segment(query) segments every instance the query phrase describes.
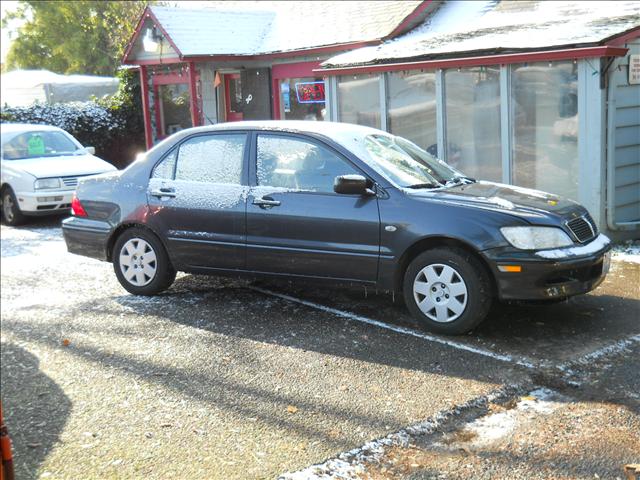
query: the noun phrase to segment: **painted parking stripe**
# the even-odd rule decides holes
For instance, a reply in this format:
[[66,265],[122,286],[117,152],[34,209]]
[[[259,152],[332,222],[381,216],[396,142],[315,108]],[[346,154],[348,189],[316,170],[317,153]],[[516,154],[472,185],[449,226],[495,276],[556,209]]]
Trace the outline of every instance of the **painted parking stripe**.
[[352,313],[294,297],[259,287],[250,286],[250,288],[261,293],[273,296],[319,310],[344,318],[372,325],[399,333],[412,336],[436,343],[446,345],[458,349],[463,350],[504,362],[515,364],[530,369],[536,369],[542,365],[523,358],[518,358],[508,355],[501,354],[448,339],[429,334],[405,327],[386,323],[366,317]]

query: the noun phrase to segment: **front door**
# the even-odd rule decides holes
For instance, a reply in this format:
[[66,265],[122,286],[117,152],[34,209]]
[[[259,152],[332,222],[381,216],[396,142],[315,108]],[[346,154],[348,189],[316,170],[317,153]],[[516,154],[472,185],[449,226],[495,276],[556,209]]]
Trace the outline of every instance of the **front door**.
[[240,74],[225,74],[224,78],[225,86],[225,99],[226,121],[230,122],[235,121],[242,121],[244,116],[243,113],[243,94],[241,78]]
[[254,183],[247,202],[247,269],[259,272],[270,272],[279,274],[344,279],[373,282],[377,280],[380,235],[378,204],[376,196],[344,195],[333,192],[335,176],[347,174],[362,174],[353,164],[329,147],[306,137],[294,135],[260,133],[256,138],[257,158],[250,161],[255,168]]
[[245,153],[246,133],[224,132],[189,137],[169,153],[154,168],[147,192],[149,208],[147,222],[167,239],[167,247],[171,258],[179,266],[186,268],[192,267],[212,269],[243,269],[245,265],[245,223],[247,184],[247,173]]

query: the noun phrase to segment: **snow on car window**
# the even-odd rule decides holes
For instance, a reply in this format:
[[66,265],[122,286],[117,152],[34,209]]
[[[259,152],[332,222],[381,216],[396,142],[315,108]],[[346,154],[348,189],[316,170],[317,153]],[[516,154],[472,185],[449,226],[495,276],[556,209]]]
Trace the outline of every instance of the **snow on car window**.
[[227,135],[216,135],[200,136],[189,139],[180,146],[175,177],[178,180],[197,182],[234,184],[241,184],[242,176],[243,154],[246,137],[244,134],[231,134]]
[[177,155],[177,149],[174,149],[160,162],[154,167],[152,174],[152,178],[169,179],[173,179],[174,172]]
[[336,177],[341,175],[359,173],[349,164],[328,149],[316,144],[291,138],[260,135],[258,139],[257,168],[258,185],[276,187],[288,189],[324,192],[333,192],[333,186]]

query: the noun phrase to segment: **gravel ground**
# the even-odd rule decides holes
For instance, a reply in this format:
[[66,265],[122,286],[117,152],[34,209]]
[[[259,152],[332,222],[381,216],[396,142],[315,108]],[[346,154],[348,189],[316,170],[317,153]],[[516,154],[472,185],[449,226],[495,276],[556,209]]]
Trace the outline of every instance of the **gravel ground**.
[[[508,384],[529,384],[536,373],[506,362],[343,318],[252,290],[246,282],[182,275],[166,294],[150,299],[131,296],[118,285],[110,265],[66,253],[56,222],[37,222],[21,229],[2,227],[1,324],[1,374],[3,407],[13,441],[17,478],[273,478],[286,471],[296,471],[456,407]],[[559,306],[570,328],[549,317],[553,307],[543,307],[535,313],[517,306],[504,307],[485,329],[462,340],[468,344],[557,363],[638,333],[638,296],[636,279],[640,266],[619,264],[602,294],[589,295],[577,303]],[[508,478],[509,465],[546,458],[527,446],[527,440],[547,438],[580,414],[595,412],[591,428],[613,424],[621,437],[638,424],[638,408],[626,391],[637,391],[637,351],[633,355],[599,359],[585,375],[593,383],[571,391],[571,400],[555,415],[533,420],[528,430],[542,432],[540,436],[523,437],[510,463],[500,464],[497,455],[481,461],[495,464],[495,478]],[[386,297],[348,290],[333,292],[288,287],[287,292],[339,308],[350,306],[358,312],[400,324],[408,323],[405,312]],[[615,446],[616,454],[607,468],[624,457],[625,448],[585,428],[575,438]],[[435,460],[419,463],[421,474],[429,475],[432,467],[450,473]],[[392,471],[369,471],[378,478],[394,478]],[[558,339],[547,341],[555,328]],[[425,456],[429,451],[428,442],[421,447]]]

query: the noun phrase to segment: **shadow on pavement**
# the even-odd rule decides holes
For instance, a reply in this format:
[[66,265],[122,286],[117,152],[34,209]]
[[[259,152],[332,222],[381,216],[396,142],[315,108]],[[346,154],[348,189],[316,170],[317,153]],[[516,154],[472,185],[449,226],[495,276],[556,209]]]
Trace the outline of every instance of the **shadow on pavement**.
[[39,369],[38,358],[15,344],[2,342],[1,346],[2,372],[1,379],[3,408],[6,422],[13,444],[13,450],[16,479],[27,479],[38,478],[39,474],[38,470],[43,462],[58,440],[70,413],[71,403],[60,387]]

